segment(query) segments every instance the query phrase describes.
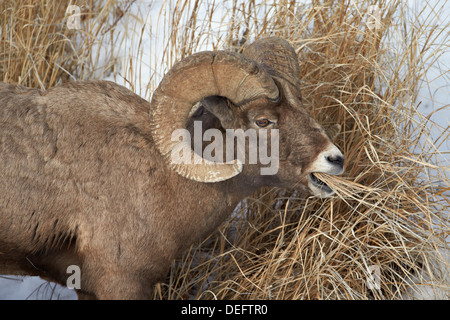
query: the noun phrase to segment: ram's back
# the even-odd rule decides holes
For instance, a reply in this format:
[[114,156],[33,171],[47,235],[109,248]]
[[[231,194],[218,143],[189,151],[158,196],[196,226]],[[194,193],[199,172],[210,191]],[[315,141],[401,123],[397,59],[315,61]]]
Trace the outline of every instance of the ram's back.
[[[146,183],[149,174],[158,164],[148,155],[155,152],[148,128],[148,113],[149,103],[122,87],[109,82],[97,81],[93,82],[76,82],[44,91],[0,83],[0,272],[6,260],[32,253],[47,251],[70,244],[80,232],[90,233],[100,223],[111,216],[118,206],[125,206],[132,200],[138,203],[143,196],[139,190],[131,190],[125,186],[131,180],[137,185]],[[116,216],[114,223],[119,223],[122,218]]]

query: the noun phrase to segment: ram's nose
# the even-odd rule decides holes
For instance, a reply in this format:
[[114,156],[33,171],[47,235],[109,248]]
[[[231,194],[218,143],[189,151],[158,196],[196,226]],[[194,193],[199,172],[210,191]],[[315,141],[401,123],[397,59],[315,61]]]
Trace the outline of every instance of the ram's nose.
[[333,165],[339,168],[343,171],[344,167],[344,157],[341,153],[339,154],[333,154],[326,156],[326,160]]
[[327,149],[319,153],[311,167],[310,172],[321,172],[336,175],[342,174],[344,170],[344,156],[340,150],[334,145],[331,143]]

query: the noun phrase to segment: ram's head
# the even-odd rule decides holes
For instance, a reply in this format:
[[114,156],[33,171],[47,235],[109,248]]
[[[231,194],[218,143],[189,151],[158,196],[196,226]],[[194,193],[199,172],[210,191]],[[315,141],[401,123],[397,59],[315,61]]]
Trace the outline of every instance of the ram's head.
[[184,177],[201,182],[216,183],[238,176],[249,184],[257,186],[267,185],[300,189],[316,196],[325,197],[333,194],[333,190],[315,176],[314,172],[319,172],[337,175],[343,172],[344,157],[337,147],[333,144],[325,131],[308,113],[302,106],[300,91],[300,71],[296,53],[286,41],[278,38],[266,38],[255,42],[246,49],[243,54],[221,51],[197,53],[176,64],[163,79],[153,96],[151,116],[153,135],[156,145],[173,170]]

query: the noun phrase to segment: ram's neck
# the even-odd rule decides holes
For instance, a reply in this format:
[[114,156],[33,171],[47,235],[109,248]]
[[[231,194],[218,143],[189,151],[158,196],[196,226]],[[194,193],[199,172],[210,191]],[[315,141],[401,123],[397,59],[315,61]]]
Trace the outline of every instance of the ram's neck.
[[180,244],[185,250],[184,244],[190,244],[203,238],[214,232],[232,213],[239,203],[241,201],[254,192],[258,188],[248,186],[245,182],[240,179],[232,179],[217,183],[201,183],[193,181],[189,181],[179,176],[176,179],[183,179],[184,183],[178,183],[178,196],[175,207],[171,210],[175,216],[170,218],[175,218],[178,224],[176,237]]

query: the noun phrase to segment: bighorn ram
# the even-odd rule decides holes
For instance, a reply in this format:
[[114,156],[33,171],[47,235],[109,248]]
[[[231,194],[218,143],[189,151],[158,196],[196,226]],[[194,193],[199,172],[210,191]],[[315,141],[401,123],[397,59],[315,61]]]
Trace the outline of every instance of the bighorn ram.
[[[264,185],[299,189],[308,194],[325,197],[334,192],[314,175],[314,171],[340,175],[343,170],[343,155],[332,143],[322,127],[310,117],[302,105],[299,89],[299,66],[295,51],[286,41],[276,38],[257,40],[241,54],[226,51],[200,52],[177,63],[164,77],[149,103],[123,87],[107,81],[88,81],[72,82],[43,91],[0,82],[0,274],[36,275],[64,285],[68,277],[67,268],[71,265],[79,266],[81,273],[81,287],[77,292],[79,296],[103,299],[149,298],[153,284],[164,279],[172,260],[192,243],[209,234],[224,221],[243,198]],[[249,164],[234,160],[226,163],[204,159],[190,164],[173,162],[173,150],[180,142],[171,136],[176,129],[192,127],[193,121],[202,121],[204,129],[214,128],[225,134],[227,129],[278,130],[279,167],[275,175],[261,175],[262,164]]]

